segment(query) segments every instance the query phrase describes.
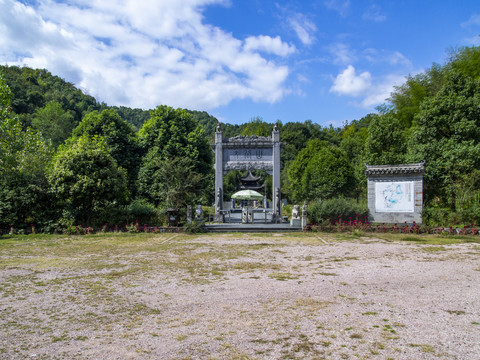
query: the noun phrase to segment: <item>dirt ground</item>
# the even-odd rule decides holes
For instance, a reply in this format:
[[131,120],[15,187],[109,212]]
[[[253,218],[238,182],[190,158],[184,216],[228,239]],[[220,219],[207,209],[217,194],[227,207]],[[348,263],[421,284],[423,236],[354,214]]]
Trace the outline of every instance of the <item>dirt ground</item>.
[[480,359],[480,245],[476,243],[448,244],[427,244],[416,241],[395,241],[372,238],[339,238],[323,234],[215,235],[114,235],[6,240],[0,239],[0,359]]

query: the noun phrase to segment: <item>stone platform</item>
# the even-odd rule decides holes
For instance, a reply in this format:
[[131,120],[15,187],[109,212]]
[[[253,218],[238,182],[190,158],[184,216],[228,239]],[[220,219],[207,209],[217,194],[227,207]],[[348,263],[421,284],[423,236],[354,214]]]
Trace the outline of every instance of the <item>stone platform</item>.
[[294,227],[287,223],[276,224],[256,223],[252,224],[230,223],[224,223],[220,224],[206,224],[205,228],[207,232],[251,232],[249,233],[256,232],[254,233],[263,232],[301,232],[303,229],[300,227]]

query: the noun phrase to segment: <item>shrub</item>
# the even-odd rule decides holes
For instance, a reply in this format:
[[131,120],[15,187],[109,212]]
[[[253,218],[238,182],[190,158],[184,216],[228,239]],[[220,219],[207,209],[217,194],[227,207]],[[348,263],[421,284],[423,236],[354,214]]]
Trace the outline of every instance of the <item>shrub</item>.
[[335,199],[322,200],[317,200],[310,205],[308,209],[309,218],[311,223],[321,223],[322,221],[335,220],[340,218],[344,220],[350,219],[354,220],[358,218],[363,220],[368,214],[368,209],[366,205],[358,204],[354,199],[334,198]]

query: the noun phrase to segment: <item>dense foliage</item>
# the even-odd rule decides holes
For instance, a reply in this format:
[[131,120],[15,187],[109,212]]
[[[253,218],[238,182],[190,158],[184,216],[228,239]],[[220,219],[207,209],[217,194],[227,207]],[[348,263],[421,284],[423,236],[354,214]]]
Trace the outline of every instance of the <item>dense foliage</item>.
[[144,125],[138,134],[138,141],[145,154],[141,163],[137,183],[139,196],[157,205],[168,207],[180,208],[195,201],[209,202],[213,196],[209,194],[213,179],[213,154],[202,127],[197,124],[190,113],[182,109],[176,109],[166,106],[160,106],[151,111],[151,117]]
[[73,131],[73,136],[79,136],[86,135],[90,137],[97,136],[101,136],[108,146],[110,153],[120,167],[124,168],[127,172],[130,190],[135,194],[135,183],[137,175],[139,162],[141,157],[140,151],[133,127],[125,121],[121,119],[117,112],[112,109],[106,109],[101,112],[94,111],[87,114],[80,123]]
[[[218,120],[205,112],[177,109],[162,105],[151,111],[124,107],[108,107],[48,71],[0,65],[0,228],[36,226],[47,231],[79,222],[89,225],[104,221],[133,222],[134,218],[161,222],[161,215],[169,207],[181,208],[198,203],[209,205],[213,200],[213,153],[209,143],[213,141]],[[350,208],[363,213],[366,203],[366,189],[365,164],[392,164],[426,161],[424,205],[424,220],[430,224],[480,223],[480,47],[466,47],[451,52],[446,65],[435,64],[424,72],[407,77],[404,83],[393,91],[387,104],[378,107],[378,112],[350,122],[341,127],[324,127],[309,120],[284,123],[276,121],[284,144],[281,161],[282,197],[293,203],[311,202],[316,218],[323,219],[341,210],[343,215]],[[222,124],[223,136],[252,135],[270,136],[275,123],[256,117],[243,124]],[[246,173],[235,171],[225,176],[225,194],[232,194],[236,189],[237,177]],[[253,172],[265,180],[267,196],[271,195],[271,177],[264,172]]]
[[83,136],[78,138],[73,138],[66,144],[60,147],[53,160],[48,176],[49,183],[63,212],[62,217],[62,222],[67,225],[80,224],[93,224],[97,225],[103,213],[107,212],[125,203],[128,198],[126,175],[124,170],[118,166],[103,138]]

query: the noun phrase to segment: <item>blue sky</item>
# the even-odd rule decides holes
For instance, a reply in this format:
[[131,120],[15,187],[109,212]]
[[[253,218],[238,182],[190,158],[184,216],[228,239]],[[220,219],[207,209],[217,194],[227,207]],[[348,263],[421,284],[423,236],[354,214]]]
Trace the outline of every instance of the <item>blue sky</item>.
[[306,1],[216,0],[74,0],[68,1],[44,0],[26,1],[0,0],[0,55],[0,63],[45,68],[106,103],[148,109],[160,104],[205,111],[228,123],[242,123],[258,116],[269,122],[279,120],[283,122],[311,120],[325,126],[329,125],[340,126],[343,122],[361,118],[383,103],[395,85],[401,85],[407,75],[421,72],[434,62],[445,63],[449,48],[480,45],[480,2],[476,0],[415,0],[328,0]]

